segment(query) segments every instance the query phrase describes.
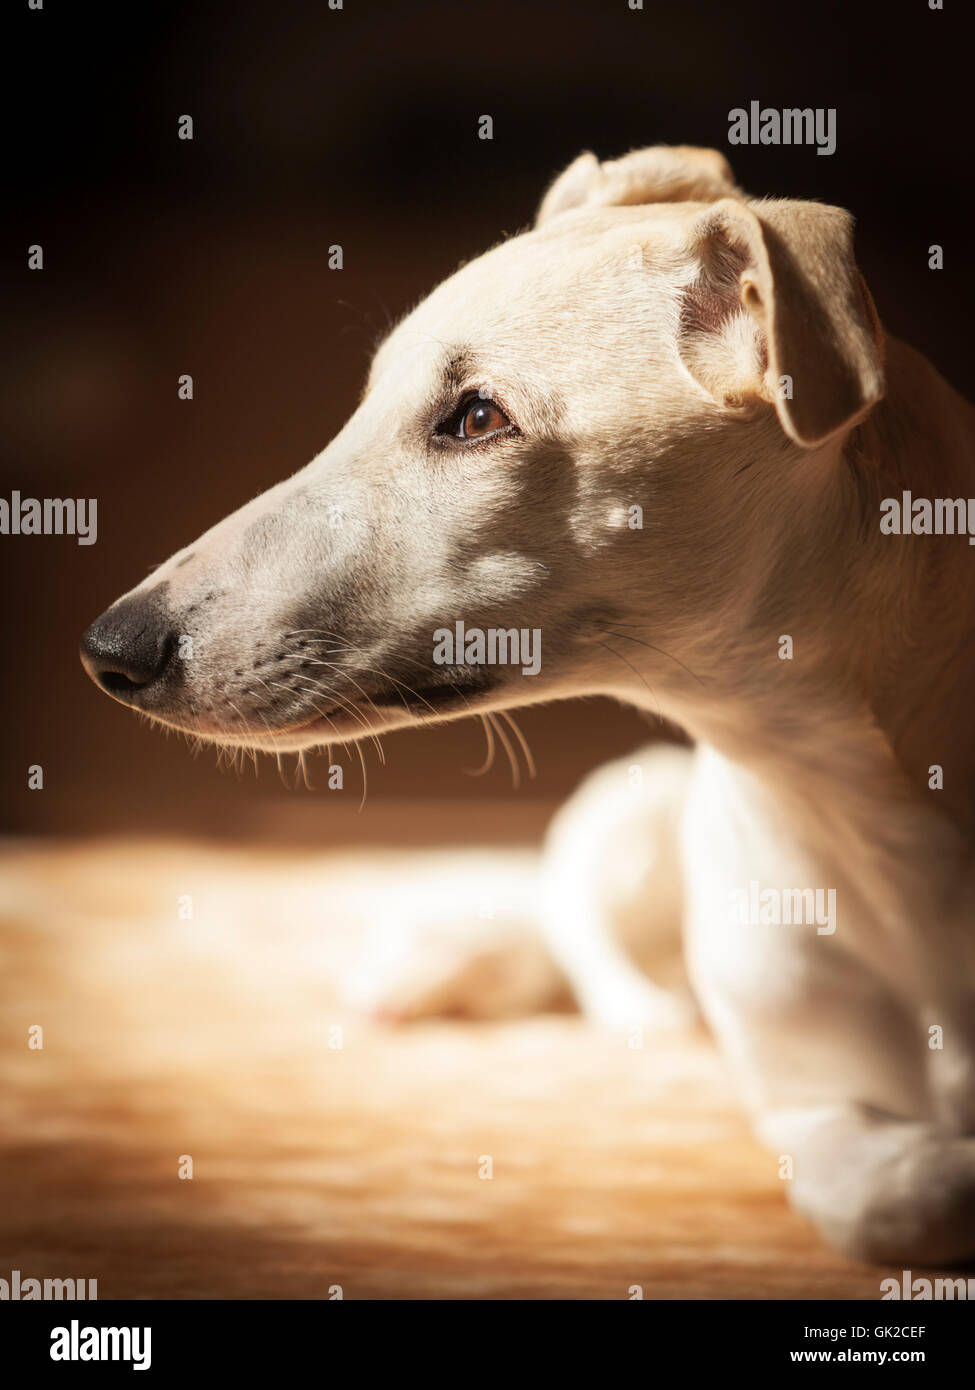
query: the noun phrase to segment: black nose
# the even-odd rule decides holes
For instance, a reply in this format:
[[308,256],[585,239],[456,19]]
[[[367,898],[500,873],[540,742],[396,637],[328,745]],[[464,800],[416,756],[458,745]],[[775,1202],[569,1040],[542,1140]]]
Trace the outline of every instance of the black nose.
[[147,691],[159,681],[170,666],[176,646],[176,635],[157,596],[152,594],[123,599],[99,617],[82,636],[80,647],[81,660],[90,677],[108,693],[125,702],[132,702],[134,696]]

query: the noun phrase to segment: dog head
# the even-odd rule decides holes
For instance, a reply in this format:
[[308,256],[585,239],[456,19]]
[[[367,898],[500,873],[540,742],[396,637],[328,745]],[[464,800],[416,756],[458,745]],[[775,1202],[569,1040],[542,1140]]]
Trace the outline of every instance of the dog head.
[[546,193],[535,226],[460,269],[396,327],[375,355],[363,400],[342,431],[308,466],[225,519],[110,607],[82,638],[84,666],[107,693],[166,724],[226,743],[293,750],[413,723],[619,688],[640,642],[654,688],[665,692],[748,583],[746,562],[761,550],[798,460],[833,458],[843,438],[882,393],[879,329],[853,261],[849,214],[820,204],[748,201],[735,187],[724,159],[714,151],[654,148],[606,164],[582,154]]

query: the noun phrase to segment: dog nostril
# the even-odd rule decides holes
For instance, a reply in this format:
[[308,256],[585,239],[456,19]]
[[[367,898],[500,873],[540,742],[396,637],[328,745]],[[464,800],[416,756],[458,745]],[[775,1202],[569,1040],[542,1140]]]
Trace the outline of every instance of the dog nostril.
[[130,694],[143,688],[140,684],[132,680],[121,672],[106,671],[97,673],[96,678],[98,684],[109,693],[124,699],[126,695]]

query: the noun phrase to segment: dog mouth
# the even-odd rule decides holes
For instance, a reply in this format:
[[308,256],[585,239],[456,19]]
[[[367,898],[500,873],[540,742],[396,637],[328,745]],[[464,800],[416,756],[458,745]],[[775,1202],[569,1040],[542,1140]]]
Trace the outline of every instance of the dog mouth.
[[253,688],[238,691],[219,677],[204,689],[168,690],[168,697],[151,703],[108,689],[111,696],[154,722],[192,738],[230,747],[246,748],[274,754],[356,741],[392,730],[476,714],[482,706],[483,698],[497,688],[498,678],[477,667],[451,668],[447,672],[416,672],[412,685],[402,672],[383,671],[381,679],[370,681],[365,671],[342,671],[336,689],[305,689],[300,673],[288,684],[263,681],[272,697],[271,703],[255,704]]
[[410,686],[398,682],[396,690],[380,689],[370,692],[355,690],[336,704],[325,704],[306,720],[278,729],[265,729],[262,742],[276,743],[320,734],[325,741],[361,737],[383,729],[387,724],[420,723],[476,712],[471,703],[478,697],[489,694],[498,683],[481,675],[468,675],[450,681]]

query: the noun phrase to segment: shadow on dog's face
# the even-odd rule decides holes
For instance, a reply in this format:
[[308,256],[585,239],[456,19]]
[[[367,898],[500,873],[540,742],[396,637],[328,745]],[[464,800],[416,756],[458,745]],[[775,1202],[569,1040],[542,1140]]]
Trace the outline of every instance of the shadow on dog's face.
[[[790,456],[799,452],[799,425],[769,395],[775,345],[767,336],[771,275],[757,217],[741,203],[654,202],[652,188],[639,206],[589,206],[578,188],[578,160],[548,196],[570,204],[458,271],[397,327],[376,354],[364,399],[343,430],[309,466],[242,508],[171,559],[99,618],[82,638],[82,659],[91,677],[112,696],[163,723],[215,741],[287,752],[412,724],[627,686],[638,651],[655,687],[665,693],[741,591],[743,566],[753,561]],[[660,151],[638,167],[660,179]]]

